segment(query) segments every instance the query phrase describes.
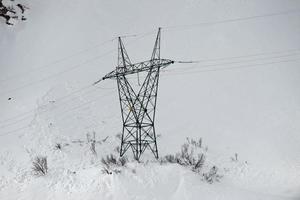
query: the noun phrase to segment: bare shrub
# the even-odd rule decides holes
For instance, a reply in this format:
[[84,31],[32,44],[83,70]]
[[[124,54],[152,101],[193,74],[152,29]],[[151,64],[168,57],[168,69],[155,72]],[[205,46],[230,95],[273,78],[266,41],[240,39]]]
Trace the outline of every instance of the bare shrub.
[[62,145],[60,143],[56,143],[55,145],[55,149],[60,150],[62,149]]
[[92,139],[90,135],[91,134],[87,134],[87,141],[90,146],[90,151],[91,149],[92,154],[97,156],[96,147],[96,132],[93,132],[93,134]]
[[190,144],[196,147],[202,148],[202,138],[198,138],[200,139],[198,141],[191,138],[191,139],[187,137],[188,144]]
[[[167,155],[163,157],[160,161],[162,163],[175,163],[181,165],[190,169],[194,172],[198,174],[202,174],[203,178],[203,180],[209,182],[207,183],[212,183],[219,180],[222,176],[218,174],[218,168],[215,166],[211,167],[209,171],[207,172],[201,172],[208,168],[209,170],[208,165],[204,167],[206,159],[207,147],[205,146],[204,148],[202,141],[202,137],[198,140],[187,138],[186,142],[181,146],[181,148],[180,152],[179,152],[174,155]],[[236,156],[236,161],[237,159],[237,154]]]
[[203,173],[204,180],[205,180],[209,183],[211,184],[216,181],[219,182],[220,178],[222,178],[222,176],[218,174],[218,168],[215,166],[213,166],[210,170],[209,172],[205,173]]
[[173,155],[166,155],[164,158],[166,162],[173,163],[177,163],[176,157]]
[[124,156],[119,158],[119,163],[122,165],[120,166],[125,166],[128,161],[128,158]]
[[192,170],[195,171],[199,172],[203,166],[205,161],[205,151],[202,147],[202,139],[196,140],[187,138],[187,142],[186,142],[181,146],[181,150],[180,152],[175,154],[176,155],[167,155],[160,161],[163,163],[167,163],[165,162],[172,163],[176,163],[184,166],[188,166],[192,167]]
[[203,154],[201,154],[198,159],[198,160],[194,166],[193,169],[193,171],[198,172],[203,168],[205,160],[205,155]]
[[102,171],[101,169],[102,173],[109,174],[113,174],[111,173],[113,172],[108,169],[104,167],[103,167]]
[[236,153],[235,152],[234,157],[231,157],[231,161],[236,162],[238,161],[238,154]]
[[101,159],[101,162],[106,166],[109,168],[109,166],[116,165],[117,163],[117,159],[113,154],[109,154],[111,155],[108,155],[104,158]]
[[122,171],[117,168],[125,166],[128,161],[128,158],[124,156],[119,158],[118,158],[112,154],[109,155],[108,155],[104,158],[101,159],[101,161],[104,166],[102,171],[105,173],[110,174],[113,172],[118,173],[119,173]]
[[102,142],[105,143],[109,137],[110,136],[106,136],[103,140],[102,138]]
[[32,169],[35,175],[38,176],[42,176],[46,175],[48,170],[47,161],[47,157],[39,156],[37,156],[32,163],[33,165]]
[[176,157],[178,161],[178,164],[185,165],[195,165],[196,161],[196,159],[194,157],[194,149],[195,148],[191,147],[190,143],[186,143],[184,144],[183,144],[181,148],[181,152],[176,154]]
[[120,154],[120,147],[118,145],[114,150],[119,154]]
[[124,156],[119,158],[118,158],[112,154],[108,155],[104,158],[101,159],[101,161],[104,165],[109,166],[125,166],[128,161],[128,158]]
[[55,150],[61,150],[65,147],[69,146],[71,144],[65,143],[56,143],[54,147]]

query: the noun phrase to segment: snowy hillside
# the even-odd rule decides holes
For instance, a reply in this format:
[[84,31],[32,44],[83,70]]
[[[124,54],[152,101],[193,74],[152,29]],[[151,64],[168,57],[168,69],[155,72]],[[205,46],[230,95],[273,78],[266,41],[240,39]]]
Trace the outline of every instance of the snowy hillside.
[[[14,4],[20,2],[29,8],[25,14],[27,20],[14,22],[14,26],[9,26],[0,17],[0,199],[10,200],[61,199],[212,199],[280,200],[300,199],[300,71],[299,67],[300,53],[300,2],[279,0],[231,1],[190,0],[142,1],[54,0],[50,1],[26,0],[15,0]],[[159,86],[156,125],[160,160],[156,160],[150,153],[143,154],[141,163],[134,162],[130,150],[126,154],[129,160],[124,166],[112,165],[108,169],[102,159],[111,154],[118,156],[117,148],[120,144],[119,136],[122,127],[116,81],[107,79],[93,87],[93,83],[115,68],[117,61],[117,42],[115,38],[121,35],[132,62],[138,62],[150,59],[158,27],[162,27],[161,57],[177,61],[197,61],[193,63],[175,63],[162,71]],[[188,139],[203,139],[203,144],[194,152],[195,158],[202,153],[206,156],[204,164],[198,172],[192,166],[164,161],[165,155],[174,155],[182,150],[182,146]],[[47,156],[48,172],[43,176],[34,175],[32,168],[36,156]],[[209,183],[203,174],[208,174],[215,165],[220,178]],[[2,0],[7,6],[10,1]]]

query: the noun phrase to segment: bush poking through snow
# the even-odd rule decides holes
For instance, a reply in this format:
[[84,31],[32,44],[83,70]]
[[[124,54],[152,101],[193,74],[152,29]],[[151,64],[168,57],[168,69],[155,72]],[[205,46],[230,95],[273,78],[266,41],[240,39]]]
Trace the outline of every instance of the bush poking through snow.
[[112,172],[118,173],[122,172],[118,169],[115,168],[120,167],[121,167],[125,166],[128,161],[128,158],[124,156],[119,158],[118,158],[112,154],[108,155],[104,158],[101,159],[101,161],[104,166],[102,171],[105,173],[110,174],[112,174]]
[[125,166],[128,161],[127,157],[124,156],[119,158],[119,163],[122,165],[120,166]]
[[125,166],[125,165],[128,161],[127,157],[123,156],[124,157],[116,158],[113,154],[109,154],[111,155],[108,155],[104,158],[101,159],[102,164],[103,164],[108,167],[113,166]]
[[231,157],[231,161],[236,162],[238,161],[238,154],[236,153],[235,152],[234,157]]
[[120,147],[118,145],[114,150],[119,154],[120,154]]
[[87,137],[87,141],[90,146],[90,149],[93,155],[97,156],[96,147],[96,134],[97,133],[93,132],[93,136],[92,138],[88,132]]
[[102,158],[101,160],[102,164],[103,164],[108,167],[112,165],[116,165],[117,164],[117,160],[113,154],[109,154],[111,155],[107,155],[106,158]]
[[176,163],[185,166],[191,166],[193,170],[199,172],[203,166],[205,161],[205,150],[202,149],[202,140],[200,137],[199,141],[187,138],[187,142],[182,145],[181,150],[180,152],[175,155],[167,155],[160,161],[163,162]]
[[203,176],[206,181],[211,184],[216,181],[219,182],[219,180],[223,177],[216,172],[218,172],[218,168],[215,166],[213,166],[210,170],[209,172],[205,173],[203,173]]
[[177,158],[173,155],[167,155],[163,158],[162,162],[177,163]]
[[33,166],[32,169],[35,175],[38,176],[42,176],[46,175],[48,170],[47,161],[47,157],[39,156],[35,157],[35,158],[33,162]]
[[62,148],[61,144],[60,143],[56,143],[55,146],[56,151],[57,150],[61,150]]
[[202,174],[203,178],[203,180],[207,181],[208,183],[212,183],[216,181],[219,181],[222,176],[218,174],[218,168],[215,166],[211,167],[209,171],[207,172],[201,172],[206,169],[207,170],[209,169],[207,165],[205,166],[207,147],[203,147],[202,143],[202,139],[196,140],[187,138],[187,142],[186,142],[182,145],[181,150],[180,152],[175,154],[176,155],[167,155],[163,157],[160,161],[162,163],[175,163],[181,165],[190,169],[194,172],[200,174]]
[[198,172],[203,168],[205,160],[205,158],[204,154],[201,154],[198,159],[197,163],[194,165],[193,170],[193,171]]

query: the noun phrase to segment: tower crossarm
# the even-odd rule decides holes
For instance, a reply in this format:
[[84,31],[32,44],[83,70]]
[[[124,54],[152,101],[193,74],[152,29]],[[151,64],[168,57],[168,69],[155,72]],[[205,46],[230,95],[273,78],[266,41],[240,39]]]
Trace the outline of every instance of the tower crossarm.
[[109,79],[117,78],[119,76],[124,76],[140,72],[152,70],[156,68],[163,68],[169,65],[174,63],[174,61],[167,59],[152,59],[154,60],[150,60],[133,64],[128,65],[124,66],[119,66],[113,71],[109,73],[102,78],[102,80]]

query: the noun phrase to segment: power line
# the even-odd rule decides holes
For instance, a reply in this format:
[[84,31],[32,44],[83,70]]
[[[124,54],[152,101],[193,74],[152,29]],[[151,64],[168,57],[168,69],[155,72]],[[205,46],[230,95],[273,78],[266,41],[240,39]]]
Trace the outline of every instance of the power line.
[[[33,113],[36,109],[32,109],[25,112],[21,113],[18,114],[18,115],[8,118],[4,120],[0,121],[0,124],[4,123],[8,121],[10,121],[17,118],[28,115]],[[74,91],[67,95],[61,97],[56,100],[60,100],[68,97],[74,94],[86,89],[91,87],[91,85],[86,85],[88,86],[85,86],[79,89]]]
[[255,57],[269,55],[275,54],[279,54],[291,52],[299,52],[300,50],[300,49],[287,49],[289,50],[275,51],[265,52],[250,54],[235,56],[224,57],[216,58],[211,58],[195,60],[181,61],[175,61],[178,63],[188,64],[191,63],[198,63],[205,62],[218,61],[232,59],[238,59],[248,57]]
[[59,72],[38,80],[33,81],[16,88],[2,92],[0,95],[3,95],[8,94],[12,92],[17,91],[21,89],[25,88],[29,86],[31,86],[44,81],[54,78],[63,74],[69,72],[78,68],[81,67],[81,66],[94,61],[107,55],[113,52],[115,50],[111,50],[105,53],[100,55],[101,56],[96,56],[92,58],[87,60],[84,62],[80,64],[74,65],[74,66]]
[[30,118],[29,117],[32,115],[25,117],[24,117],[20,119],[7,124],[3,125],[0,126],[0,129],[2,129],[9,126],[14,125],[18,123],[26,120]]
[[[214,61],[230,59],[244,58],[257,56],[275,54],[289,52],[296,52],[300,51],[298,49],[283,51],[266,52],[254,54],[251,54],[239,56],[235,56],[227,57],[212,59],[206,59],[195,61],[192,63],[197,62],[198,63],[203,62]],[[261,58],[249,60],[238,61],[230,62],[215,64],[199,65],[202,67],[213,67],[222,65],[235,64],[248,62],[252,62],[260,60],[271,59],[275,59],[283,57],[292,56],[290,55],[295,55],[298,53],[294,53],[292,54],[275,56],[273,57]],[[13,119],[13,120],[20,117],[28,115],[28,117],[23,118],[25,119],[17,120],[18,121],[23,121],[30,117],[32,113],[35,109],[32,109],[32,110],[22,113],[17,116],[4,120],[0,121],[0,124],[2,124]],[[86,86],[81,88],[69,94],[59,98],[56,100],[58,101],[68,97],[81,91],[89,88],[93,86],[89,85],[88,85]],[[178,70],[186,70],[186,68],[192,68],[196,66],[194,65],[192,66],[184,66],[186,67]],[[184,62],[185,63],[191,63],[189,60],[188,62]],[[176,69],[174,70],[167,70],[170,71],[175,71]],[[179,62],[179,63],[183,63],[183,62]],[[100,88],[103,89],[105,88]],[[6,126],[8,125],[3,125]]]
[[[298,56],[300,52],[296,53],[294,53],[283,55],[276,56],[270,57],[257,58],[248,60],[244,60],[229,62],[225,62],[221,63],[213,64],[200,65],[201,68],[210,67],[212,67],[222,65],[227,65],[243,63],[251,62],[255,62],[265,60],[276,59],[288,57],[294,56]],[[192,63],[196,63],[195,65],[189,66],[185,66],[185,68],[181,68],[180,70],[184,70],[194,68],[198,62],[177,62],[177,63],[181,64],[188,63],[186,64]],[[213,61],[212,59],[209,61]],[[214,60],[216,61],[219,59]]]
[[197,27],[202,26],[213,25],[227,23],[235,22],[240,21],[244,21],[257,19],[262,18],[270,17],[282,15],[294,14],[298,14],[300,11],[300,9],[293,9],[295,10],[290,10],[274,13],[267,14],[261,15],[257,15],[245,17],[236,18],[224,20],[209,22],[205,22],[194,24],[186,25],[182,25],[166,26],[163,28],[168,30],[175,31],[176,29],[181,30],[179,29],[183,30],[189,28]]
[[[13,117],[8,118],[4,120],[0,121],[0,125],[2,123],[8,122],[12,120],[16,119],[20,117],[26,116],[28,116],[16,121],[23,121],[27,119],[32,115],[35,110],[36,109],[31,109],[31,110],[21,113]],[[22,86],[6,92],[2,93],[2,95],[5,94],[21,89],[34,84],[35,83],[41,82],[44,81],[61,74],[61,71],[60,73],[55,74],[40,80],[32,82]],[[148,32],[140,34],[132,35],[128,35],[123,37],[135,37],[139,35],[141,36],[137,39],[132,42],[138,41],[137,40],[152,34],[155,33],[152,31],[148,31]],[[91,48],[89,48],[76,53],[64,58],[58,60],[53,63],[50,63],[44,66],[49,66],[52,64],[58,63],[64,60],[79,54],[83,52],[87,51]],[[64,97],[59,98],[59,100],[66,98],[75,93],[77,93],[87,88],[92,87],[92,85],[88,85],[73,92],[68,95],[62,96]],[[103,42],[98,45],[95,45],[93,48],[103,45],[108,42],[114,40],[113,38],[112,40],[108,40]],[[84,63],[79,64],[81,65],[99,58],[99,56],[98,56],[84,62]],[[80,66],[78,65],[73,66],[75,67],[66,70],[62,72],[63,73],[70,71]],[[107,52],[108,55],[110,53],[114,50],[110,50],[112,51]],[[4,127],[8,126],[9,125],[4,125]],[[0,82],[3,81],[5,80],[0,80]],[[101,57],[103,55],[102,53]]]
[[[257,15],[253,16],[236,18],[232,19],[218,21],[212,22],[204,22],[196,24],[187,25],[171,26],[167,26],[164,28],[168,31],[175,28],[185,28],[198,26],[216,24],[232,22],[239,21],[249,20],[258,18],[269,17],[273,16],[290,14],[295,13],[299,13],[300,11],[299,9],[293,9],[295,10],[282,11],[282,12],[266,14],[264,15]],[[22,89],[35,84],[55,77],[80,67],[79,65],[75,65],[75,66],[44,78],[36,81],[33,81],[22,86],[0,93],[2,95]],[[113,39],[110,39],[105,41],[101,43],[73,54],[57,60],[41,67],[28,72],[26,73],[31,73],[31,72],[40,70],[47,67],[58,63],[75,56],[83,53],[92,49],[103,45],[109,42],[113,41]],[[141,35],[141,38],[146,36],[150,34],[154,31],[151,31],[143,34],[128,35],[123,37],[135,37],[139,35]],[[81,63],[80,65],[83,65],[88,63],[99,58],[98,56]],[[15,78],[15,77],[11,76],[6,79],[4,79],[0,80],[0,82]],[[23,74],[25,74],[25,72],[23,72],[16,75],[17,76]],[[111,53],[113,50],[109,52],[106,53]],[[180,62],[183,63],[183,61]]]
[[[9,94],[9,93],[20,90],[21,89],[31,86],[44,81],[54,78],[63,74],[81,67],[81,66],[94,61],[103,57],[115,51],[113,50],[115,49],[111,49],[111,50],[105,53],[98,56],[96,56],[87,60],[80,64],[74,65],[74,66],[59,72],[46,77],[35,81],[30,82],[19,87],[17,87],[13,89],[5,91],[1,93],[0,94],[1,95]],[[132,42],[134,42],[144,37],[153,33],[153,31],[150,31],[143,34],[140,34],[141,36],[137,38],[137,39]]]
[[[77,65],[75,65],[72,67],[57,73],[51,75],[41,79],[34,81],[28,83],[19,87],[9,90],[5,91],[1,93],[0,94],[3,95],[8,94],[12,92],[17,91],[24,88],[31,86],[44,81],[51,79],[68,72],[76,69],[82,66],[83,65],[91,62],[107,55],[113,52],[115,50],[111,50],[99,56],[94,57],[90,59],[89,59],[82,63]],[[153,33],[153,31],[151,31],[146,33],[145,33],[139,37],[139,39],[144,37]],[[253,55],[248,55],[251,56],[255,56]],[[272,53],[276,53],[278,52],[274,52]],[[293,51],[292,49],[291,51]],[[182,64],[182,61],[181,62]]]
[[[60,112],[61,114],[72,111],[73,110],[75,110],[81,107],[89,104],[94,102],[100,98],[107,96],[113,93],[111,92],[108,93],[104,95],[98,96],[98,97],[91,100],[87,102],[77,105],[77,106],[70,109],[66,110],[62,112]],[[17,132],[21,130],[24,130],[30,127],[30,125],[26,125],[28,126],[25,126],[15,129],[11,131],[6,132],[0,135],[1,136],[7,135],[10,134]],[[43,112],[44,111],[40,112],[43,113]]]
[[[214,59],[208,59],[197,61],[198,62],[215,61],[228,59],[243,58],[256,56],[261,55],[265,55],[289,52],[296,52],[300,50],[289,50],[287,51],[282,51],[268,52],[256,54],[250,54],[242,56],[236,56],[226,57]],[[240,63],[251,62],[261,60],[278,58],[285,57],[297,54],[298,53],[293,53],[295,54],[282,55],[273,57],[261,58],[250,60],[237,61],[233,62],[229,62],[217,64],[201,65],[201,67],[211,67],[223,65],[234,64]],[[17,120],[17,122],[22,121],[24,121],[30,117],[31,117],[32,112],[36,109],[33,109],[27,112],[23,113],[22,113],[17,116],[0,122],[0,124],[10,120],[18,118],[24,115],[28,117],[21,118],[20,120]],[[56,100],[61,100],[81,91],[91,87],[89,84],[88,86],[86,86],[69,94],[59,98]],[[0,128],[8,126],[15,124],[16,123],[8,123],[10,124],[2,125]],[[187,68],[193,68],[194,66],[195,65],[191,66],[185,66],[185,68],[179,70],[184,70]],[[170,71],[175,71],[173,70],[167,70]]]
[[[94,129],[102,125],[104,125],[98,122],[95,122],[98,124],[94,124],[87,126],[83,126],[87,129],[92,128]],[[113,112],[115,113],[104,118],[107,120],[107,119],[111,119],[116,116],[116,113],[118,112]],[[71,129],[69,128],[71,127],[67,127],[65,128],[59,128],[59,132],[63,132]],[[66,118],[65,116],[64,118]]]
[[[19,120],[17,120],[11,123],[7,124],[1,126],[0,128],[2,128],[13,125],[17,124],[19,122],[27,120],[25,119],[29,119],[33,116],[31,115],[25,115],[25,117],[24,117]],[[72,96],[70,95],[75,93],[79,93],[77,92],[81,91],[85,88],[82,88],[76,91],[71,93],[71,94],[58,98],[55,102],[60,101],[66,98]],[[56,109],[61,106],[67,103],[69,103],[74,100],[75,100],[77,99],[74,98],[70,99],[64,102],[57,107],[54,108]],[[104,88],[97,87],[92,90],[85,92],[82,94],[87,94],[97,91],[97,89],[102,89]],[[30,113],[32,114],[36,109],[32,109]],[[41,106],[45,106],[48,104],[43,104],[45,105],[41,105]],[[45,111],[40,111],[43,112]],[[10,118],[13,119],[15,118]],[[26,113],[28,113],[27,111]]]
[[[204,72],[215,71],[221,71],[237,69],[247,68],[261,66],[274,64],[291,62],[298,61],[300,61],[300,59],[295,59],[291,60],[286,60],[274,62],[264,63],[248,65],[238,66],[225,68],[217,69],[208,69],[204,70],[190,71],[187,73],[181,72],[183,73],[171,73],[173,72],[166,74],[162,74],[165,75],[184,75],[200,73]],[[26,127],[21,127],[17,129],[11,131],[5,132],[6,133],[0,135],[1,136],[2,136],[14,133],[25,129],[30,127],[28,126],[24,126]],[[96,99],[86,102],[69,110],[69,111],[88,104],[93,102],[99,98],[96,98]],[[66,112],[65,110],[64,112]]]
[[[39,80],[31,82],[18,88],[8,91],[6,91],[1,94],[6,94],[17,90],[22,89],[28,86],[33,85],[36,83],[44,81],[57,76],[63,73],[65,73],[72,70],[77,68],[82,65],[97,59],[101,56],[103,56],[103,53],[102,55],[95,57],[84,62],[80,64],[74,66],[61,72],[57,73]],[[195,62],[215,61],[218,60],[229,59],[240,58],[248,56],[248,57],[266,54],[270,54],[279,53],[277,52],[268,52],[270,53],[251,54],[253,55],[239,56],[231,57],[214,59],[200,60]],[[285,61],[275,62],[258,64],[254,65],[241,66],[238,68],[243,68],[251,66],[265,65],[277,63],[296,61],[294,60],[287,60]],[[239,67],[227,67],[229,68],[216,69],[212,69],[197,71],[195,72],[212,71],[218,71],[220,70],[235,69]],[[27,115],[32,114],[32,113],[35,109],[32,110],[24,113],[20,115],[18,115],[18,117]],[[186,63],[194,63],[195,61],[179,61],[177,62]],[[149,32],[140,37],[141,38],[151,34],[153,32]],[[229,63],[225,63],[226,64],[230,64],[241,63],[239,62],[233,62]],[[205,67],[218,66],[216,65],[211,65],[209,66],[203,66]],[[291,51],[299,51],[299,49],[295,50],[288,50]],[[114,50],[107,52],[108,55],[110,53]],[[262,58],[261,60],[265,59],[269,59],[267,58]],[[196,71],[191,71],[189,72],[193,73]],[[187,72],[183,73],[180,74],[187,74]],[[6,121],[11,119],[7,119],[3,121]],[[23,121],[22,119],[18,120],[19,121]],[[284,56],[280,56],[283,57],[288,56],[286,55]],[[64,97],[69,96],[68,94]],[[175,75],[174,73],[170,75]]]
[[24,116],[31,115],[32,113],[35,109],[32,109],[27,111],[14,116],[1,121],[0,122],[0,123],[4,123],[18,118]]
[[[83,93],[84,94],[89,93],[93,91],[97,91],[94,89],[113,89],[111,88],[96,87],[96,88],[91,85],[86,85],[88,86],[85,86],[76,90],[75,90],[68,94],[57,98],[55,100],[56,102],[68,98],[73,95],[80,92],[85,90],[89,88],[93,88],[93,90]],[[13,117],[5,119],[5,120],[0,121],[0,124],[2,124],[18,118],[24,116],[28,116],[24,118],[28,118],[31,117],[33,113],[36,109],[31,109],[31,110],[21,113]],[[25,121],[23,120],[16,120],[19,121]],[[66,103],[70,101],[71,100],[67,101],[66,102]],[[72,97],[71,101],[73,99]],[[5,124],[4,126],[6,126]]]
[[110,95],[114,92],[116,91],[114,90],[115,91],[111,91],[105,94],[92,99],[93,100],[90,100],[81,104],[77,105],[74,107],[70,109],[68,109],[59,113],[61,113],[61,115],[59,115],[58,119],[62,119],[66,118],[62,116],[65,116],[63,115],[71,111],[76,110],[79,108],[81,108],[81,107],[89,104],[94,102],[100,98],[102,98]]
[[[2,128],[17,124],[19,122],[21,122],[29,119],[33,116],[32,115],[36,109],[30,109],[32,110],[19,114],[21,115],[4,120],[1,122],[2,124],[5,123],[5,124],[0,126],[0,128]],[[64,104],[69,102],[75,99],[73,98],[63,103]],[[12,120],[14,120],[14,121],[6,124],[5,122],[8,122]],[[19,116],[25,116],[20,119],[17,118],[21,117]],[[69,96],[65,96],[61,99],[65,99],[63,98],[70,96],[68,95]],[[43,104],[45,105],[41,105],[41,106],[45,106],[48,104]],[[14,119],[18,119],[17,121]],[[91,92],[90,90],[89,92]]]
[[[278,61],[264,63],[254,64],[244,65],[229,67],[223,68],[211,69],[195,70],[186,72],[182,72],[178,73],[179,72],[174,72],[170,71],[170,72],[166,71],[164,71],[169,73],[163,75],[187,75],[191,74],[191,75],[204,72],[219,71],[224,71],[237,69],[250,68],[260,66],[275,64],[284,63],[299,61],[300,61],[300,57],[299,59],[294,59]],[[218,66],[220,65],[215,65]]]
[[[116,38],[117,37],[110,39],[85,49],[79,51],[70,55],[60,58],[49,63],[44,65],[39,66],[41,67],[36,67],[31,70],[26,71],[15,74],[8,77],[0,80],[0,82],[8,81],[9,80],[14,79],[21,75],[25,75],[30,73],[42,70],[50,66],[57,64],[74,57],[78,55],[82,54],[98,47],[103,46],[108,43],[111,42],[113,42]],[[136,37],[140,35],[143,37],[153,33],[153,31],[149,31],[149,32],[139,34],[131,35],[125,35],[121,37]]]
[[15,133],[19,131],[24,130],[30,127],[31,126],[26,125],[28,126],[25,126],[15,129],[11,131],[5,132],[5,133],[0,135],[0,137],[3,136]]
[[57,64],[74,57],[89,51],[92,49],[94,49],[100,46],[102,46],[108,43],[113,41],[113,39],[109,39],[111,40],[107,40],[99,44],[97,44],[93,46],[77,52],[72,54],[68,56],[63,57],[47,64],[43,65],[39,67],[36,67],[31,70],[24,71],[7,77],[8,78],[1,79],[0,82],[4,82],[10,80],[15,79],[22,75],[24,75],[38,71],[40,71],[49,67],[53,65]]

